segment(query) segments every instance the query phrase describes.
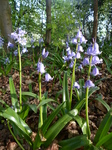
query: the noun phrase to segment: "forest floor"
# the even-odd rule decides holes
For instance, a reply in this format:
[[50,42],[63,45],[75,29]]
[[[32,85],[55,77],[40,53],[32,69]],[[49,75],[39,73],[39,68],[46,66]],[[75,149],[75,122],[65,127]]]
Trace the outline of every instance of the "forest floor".
[[[99,126],[107,111],[105,107],[102,104],[95,100],[97,94],[101,94],[104,101],[105,100],[111,107],[112,103],[112,75],[110,75],[106,69],[106,66],[107,65],[103,64],[100,66],[101,68],[100,72],[102,75],[93,79],[96,80],[103,79],[98,83],[99,90],[97,91],[90,97],[91,101],[89,104],[89,116],[90,122],[91,136],[91,140],[93,140],[96,132]],[[18,150],[20,149],[17,145],[9,131],[6,122],[2,123],[0,121],[0,150]],[[61,132],[59,135],[47,149],[48,150],[59,150],[58,141],[63,139],[70,138],[79,134],[80,134],[80,130],[78,125],[73,121],[71,121]],[[39,93],[38,80],[38,73],[36,72],[31,76],[28,75],[34,71],[33,67],[25,67],[22,73],[22,91],[29,91],[29,83],[32,83],[32,91],[37,94]],[[9,84],[9,76],[0,76],[0,99],[4,100],[7,104],[11,106],[11,100]],[[43,78],[42,83],[42,93],[44,93],[47,89],[48,93],[48,97],[51,98],[55,99],[56,93],[60,90],[62,89],[62,85],[60,85],[60,83],[58,79],[54,81],[51,81],[47,83],[45,83]],[[34,133],[37,131],[38,123],[38,112],[37,114],[33,113],[31,113],[28,117],[26,121]],[[19,72],[12,70],[10,75],[12,76],[16,90],[16,91],[19,96]],[[83,109],[80,114],[81,116],[85,118],[85,109]],[[33,103],[38,104],[38,100],[35,99],[31,99],[30,102]],[[81,77],[80,72],[76,72],[76,77],[77,79]],[[58,101],[61,102],[62,100],[62,95],[58,96]],[[25,149],[27,150],[29,149],[26,144],[25,146],[24,144]],[[70,80],[68,80],[69,86],[70,89]]]

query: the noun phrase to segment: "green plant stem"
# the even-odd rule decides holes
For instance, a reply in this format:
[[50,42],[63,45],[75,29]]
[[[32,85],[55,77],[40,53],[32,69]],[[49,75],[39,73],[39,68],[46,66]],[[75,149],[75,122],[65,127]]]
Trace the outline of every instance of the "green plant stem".
[[[86,103],[85,107],[86,111],[86,119],[87,127],[87,131],[88,139],[90,139],[90,133],[91,135],[90,130],[89,123],[88,110],[88,100],[89,88],[87,86],[86,91]],[[88,73],[88,81],[90,78],[91,66],[92,56],[90,57],[90,61]]]
[[19,97],[20,101],[20,112],[22,109],[22,72],[21,59],[20,47],[18,43],[18,48],[19,62],[19,69],[20,83],[20,93]]
[[18,140],[17,139],[13,132],[12,131],[9,124],[9,120],[8,122],[7,120],[8,128],[11,134],[14,138],[17,143],[22,150],[25,150]]
[[[41,96],[41,73],[39,73],[39,97],[40,103],[42,99]],[[42,106],[40,106],[40,117],[41,127],[43,124],[43,119],[42,110]]]
[[[75,73],[76,61],[77,59],[75,57],[73,68],[72,77],[71,84],[70,97],[70,109],[71,111],[72,99],[72,95],[73,89],[73,85],[75,81]],[[78,45],[77,43],[76,49],[76,53],[77,53]]]

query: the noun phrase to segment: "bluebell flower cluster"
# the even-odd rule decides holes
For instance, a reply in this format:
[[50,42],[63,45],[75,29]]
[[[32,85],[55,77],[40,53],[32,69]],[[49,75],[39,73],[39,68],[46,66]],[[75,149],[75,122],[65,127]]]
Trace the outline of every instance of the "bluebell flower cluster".
[[[45,81],[48,82],[52,80],[54,79],[50,76],[50,74],[46,73],[46,70],[45,72],[45,67],[43,63],[39,61],[37,64],[37,72],[43,74],[45,73]],[[45,49],[45,47],[42,52],[42,58],[45,58],[43,59],[47,58],[47,57],[49,53],[48,50],[46,53]]]
[[4,64],[10,63],[10,61],[8,57],[7,57],[4,62]]

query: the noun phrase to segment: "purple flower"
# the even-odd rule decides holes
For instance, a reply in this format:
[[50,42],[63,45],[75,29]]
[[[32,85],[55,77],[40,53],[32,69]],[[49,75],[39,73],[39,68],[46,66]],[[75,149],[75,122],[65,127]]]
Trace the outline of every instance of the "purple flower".
[[15,56],[19,55],[18,54],[18,50],[15,50],[14,53]]
[[80,89],[80,86],[76,81],[73,86],[73,88]]
[[83,52],[84,51],[82,46],[80,45],[78,45],[78,52]]
[[94,65],[102,63],[103,61],[101,58],[100,60],[98,56],[93,56],[92,60],[91,65]]
[[13,44],[10,42],[8,42],[8,46],[6,47],[10,48],[14,48],[14,44]]
[[99,72],[98,68],[96,67],[95,67],[92,72],[91,74],[95,76],[100,75],[101,75]]
[[47,58],[47,57],[49,53],[48,50],[46,53],[45,51],[45,47],[42,52],[42,56],[43,58]]
[[18,34],[16,32],[12,32],[11,34],[11,38],[15,40],[19,39],[18,38]]
[[84,57],[83,63],[82,61],[83,66],[89,65],[89,58],[87,57],[85,59]]
[[83,69],[82,65],[81,63],[78,67],[79,70]]
[[44,42],[42,37],[41,39],[40,37],[39,41],[39,45]]
[[76,39],[77,39],[79,43],[86,43],[87,41],[80,30],[80,28],[78,32],[77,31]]
[[71,53],[71,57],[75,57],[76,53],[75,55],[75,52],[72,51]]
[[28,33],[27,32],[19,28],[20,29],[17,29],[18,36],[21,37],[26,36],[24,35]]
[[23,48],[22,50],[22,54],[28,52],[27,48]]
[[73,38],[72,41],[73,44],[77,44],[77,39],[75,38]]
[[50,81],[54,79],[49,75],[51,74],[46,73],[45,76],[45,81],[49,82]]
[[95,86],[93,82],[91,80],[87,80],[85,84],[84,88],[86,88],[89,87],[87,88],[94,87]]
[[68,49],[69,46],[68,42],[66,42],[66,46]]
[[81,31],[79,30],[81,29],[79,29],[76,36],[76,39],[79,39],[83,36]]
[[5,64],[10,63],[10,61],[8,57],[5,59],[4,65]]
[[77,52],[74,58],[80,59],[81,57],[80,53],[78,52]]
[[82,43],[86,44],[87,41],[83,35],[80,39],[80,43]]
[[74,62],[75,61],[71,61],[70,65],[69,63],[69,68],[73,68]]
[[37,65],[37,72],[42,74],[45,73],[45,68],[43,64],[44,63],[38,62]]
[[19,37],[17,40],[17,42],[23,46],[25,46],[27,42],[26,38],[21,37],[23,38]]
[[68,62],[69,60],[70,59],[66,56],[63,56],[64,62],[65,64],[67,60]]
[[92,45],[87,49],[87,53],[86,51],[85,54],[94,56],[97,55],[101,54],[100,50],[99,52],[99,47],[97,43],[95,41],[94,46]]

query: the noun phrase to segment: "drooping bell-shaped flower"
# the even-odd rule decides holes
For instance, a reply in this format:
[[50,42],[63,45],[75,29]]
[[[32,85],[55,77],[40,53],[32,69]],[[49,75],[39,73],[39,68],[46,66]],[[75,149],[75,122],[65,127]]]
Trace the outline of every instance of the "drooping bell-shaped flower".
[[19,37],[17,40],[17,42],[23,46],[25,46],[27,42],[26,38],[24,37]]
[[97,43],[95,41],[94,45],[92,45],[87,49],[87,53],[86,51],[85,54],[94,56],[97,55],[101,54],[102,52],[99,51],[99,47]]
[[85,84],[84,88],[87,88],[88,86],[88,88],[96,86],[95,85],[91,80],[87,80]]
[[73,88],[80,89],[80,84],[79,86],[78,82],[75,82],[73,86]]
[[45,43],[44,42],[43,38],[40,38],[39,41],[39,46],[41,43]]
[[18,50],[15,50],[14,53],[15,56],[19,55],[18,54]]
[[74,62],[75,61],[71,61],[70,65],[69,63],[69,68],[73,68]]
[[101,75],[99,72],[99,70],[96,66],[94,69],[93,67],[93,70],[91,74],[94,76]]
[[81,57],[81,55],[78,51],[75,56],[75,58],[80,59]]
[[78,67],[79,70],[83,69],[82,65],[81,63]]
[[45,68],[42,62],[38,62],[37,65],[37,72],[42,74],[45,73]]
[[103,61],[101,58],[100,60],[98,56],[93,56],[91,64],[92,66],[98,64],[102,63]]
[[82,61],[83,66],[89,65],[89,58],[87,57],[85,59],[84,57],[83,63]]
[[77,39],[75,38],[73,38],[72,41],[73,44],[77,44]]
[[46,73],[45,76],[45,81],[49,82],[50,81],[54,79],[49,75],[51,74]]
[[27,48],[23,47],[21,54],[28,52]]
[[83,52],[84,51],[82,46],[80,45],[78,45],[78,52]]
[[47,58],[47,57],[49,53],[48,50],[46,53],[45,51],[45,47],[42,52],[42,56],[44,59]]
[[9,40],[7,47],[10,48],[14,48],[14,44],[12,44]]
[[86,44],[87,41],[83,35],[80,39],[80,43],[82,43]]

